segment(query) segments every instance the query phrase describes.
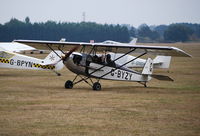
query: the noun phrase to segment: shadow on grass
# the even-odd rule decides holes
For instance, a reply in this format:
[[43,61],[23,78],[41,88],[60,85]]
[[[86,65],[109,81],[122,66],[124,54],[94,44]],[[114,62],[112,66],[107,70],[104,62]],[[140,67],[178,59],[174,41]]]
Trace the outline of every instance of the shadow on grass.
[[[136,86],[114,86],[110,87],[106,86],[103,86],[101,90],[102,91],[93,91],[95,92],[106,92],[121,93],[138,94],[187,94],[200,93],[196,91],[185,90],[181,90],[178,88],[162,87],[148,86],[150,87]],[[92,88],[88,86],[89,87],[84,87],[78,86],[74,88],[74,89],[82,91],[82,90],[87,91],[92,91],[94,90]],[[71,90],[70,88],[69,90]]]
[[[122,93],[127,93],[131,94],[136,93],[142,94],[143,93],[167,93],[165,88],[159,87],[146,87],[146,88],[142,86],[112,86],[110,87],[106,86],[102,86],[102,87],[101,91],[94,91],[91,86],[85,87],[77,86],[73,88],[72,90],[76,89],[74,90],[78,91],[76,90],[81,91],[86,91],[101,92],[103,93],[104,92]],[[71,90],[71,89],[67,89],[67,90]]]
[[53,74],[51,73],[42,73],[44,74],[39,73],[35,73],[28,71],[30,72],[25,72],[21,73],[23,72],[15,73],[11,73],[13,72],[7,73],[0,73],[0,77],[44,77],[53,76]]
[[164,90],[166,88],[156,87],[151,87],[135,86],[115,86],[111,87],[105,87],[104,86],[103,91],[107,91],[119,93],[151,93],[159,90],[160,91]]

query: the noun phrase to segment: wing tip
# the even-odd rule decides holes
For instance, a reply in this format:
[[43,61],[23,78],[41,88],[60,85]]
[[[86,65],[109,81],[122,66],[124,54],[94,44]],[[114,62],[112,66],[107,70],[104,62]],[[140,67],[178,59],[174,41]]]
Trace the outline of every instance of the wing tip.
[[191,57],[193,56],[180,49],[176,47],[170,47],[181,55],[179,56],[182,57]]

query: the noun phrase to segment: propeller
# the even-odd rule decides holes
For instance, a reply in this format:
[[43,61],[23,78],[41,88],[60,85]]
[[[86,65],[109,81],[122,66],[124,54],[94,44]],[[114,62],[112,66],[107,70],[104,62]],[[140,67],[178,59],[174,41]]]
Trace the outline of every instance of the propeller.
[[71,50],[64,54],[64,55],[61,60],[65,60],[75,51],[81,47],[79,46],[75,46],[75,47],[71,49]]
[[53,63],[47,64],[44,65],[53,65],[53,66],[60,62],[61,61],[63,61],[67,59],[73,52],[77,50],[80,46],[76,46],[69,51],[61,56],[61,58],[57,61]]

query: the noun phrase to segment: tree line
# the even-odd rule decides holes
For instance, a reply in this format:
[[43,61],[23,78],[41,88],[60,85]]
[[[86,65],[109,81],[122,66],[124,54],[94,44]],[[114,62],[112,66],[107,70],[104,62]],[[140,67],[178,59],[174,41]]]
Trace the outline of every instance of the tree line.
[[200,24],[181,23],[168,25],[150,26],[143,24],[136,28],[129,25],[99,24],[92,22],[82,22],[78,23],[66,22],[59,22],[51,21],[35,23],[31,23],[29,17],[26,17],[24,21],[21,21],[17,19],[13,18],[8,22],[4,24],[0,24],[0,42],[7,42],[15,40],[13,39],[48,40],[53,40],[57,41],[64,37],[68,41],[75,41],[88,42],[93,39],[96,42],[101,42],[107,40],[112,40],[120,42],[129,42],[133,36],[134,37],[138,38],[139,42],[175,42],[196,41],[200,41]]

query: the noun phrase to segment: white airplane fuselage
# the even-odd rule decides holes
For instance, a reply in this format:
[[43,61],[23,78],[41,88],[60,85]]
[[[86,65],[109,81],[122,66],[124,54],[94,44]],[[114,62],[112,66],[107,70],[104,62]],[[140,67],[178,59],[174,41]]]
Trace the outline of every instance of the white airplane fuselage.
[[[47,59],[40,59],[28,56],[22,55],[20,54],[7,51],[0,51],[0,68],[7,68],[20,69],[24,69],[41,70],[57,70],[58,68],[57,69],[55,65],[45,65],[45,61],[47,61]],[[63,66],[62,62],[60,62],[59,66],[59,70],[62,66],[63,68],[62,64]]]
[[[131,69],[129,69],[125,67],[120,67],[120,65],[116,64],[115,66],[111,66],[108,64],[98,63],[93,61],[93,56],[85,54],[77,53],[72,53],[70,56],[70,57],[63,61],[63,62],[68,69],[74,73],[79,75],[83,75],[89,77],[93,77],[99,79],[117,80],[120,81],[133,81],[146,82],[150,80],[151,78],[150,76],[146,75],[144,75],[138,72]],[[77,57],[77,61],[76,59]]]

